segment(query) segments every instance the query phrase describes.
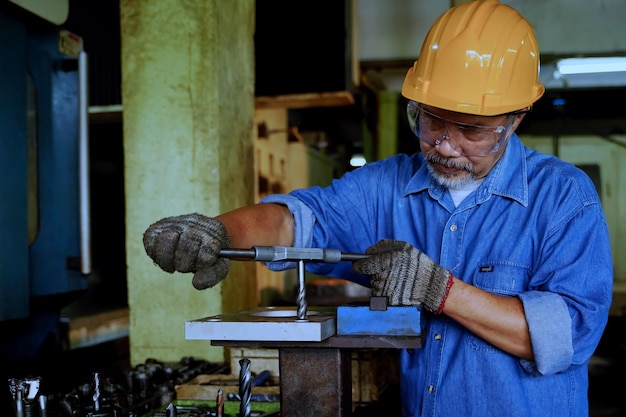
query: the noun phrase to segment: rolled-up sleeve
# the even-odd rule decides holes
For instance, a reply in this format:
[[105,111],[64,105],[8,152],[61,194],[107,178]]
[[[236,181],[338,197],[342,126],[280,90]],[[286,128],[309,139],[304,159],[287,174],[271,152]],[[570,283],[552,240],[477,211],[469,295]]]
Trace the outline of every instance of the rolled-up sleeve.
[[565,370],[571,365],[574,352],[572,334],[571,318],[566,304],[559,294],[535,291],[530,291],[519,295],[524,307],[534,353],[534,361],[522,360],[522,364],[528,372],[548,375]]
[[[310,247],[313,236],[313,227],[315,223],[315,217],[312,210],[306,205],[294,196],[287,194],[275,194],[263,198],[260,202],[261,204],[268,203],[280,204],[286,206],[290,211],[294,219],[294,247]],[[295,262],[272,262],[265,265],[271,270],[278,271],[295,267]]]

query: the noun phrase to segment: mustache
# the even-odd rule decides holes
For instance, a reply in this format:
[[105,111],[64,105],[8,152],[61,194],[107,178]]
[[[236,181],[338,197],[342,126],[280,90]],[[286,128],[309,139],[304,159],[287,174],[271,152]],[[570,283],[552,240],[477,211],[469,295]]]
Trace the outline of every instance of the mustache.
[[425,153],[424,157],[427,162],[442,165],[448,168],[464,170],[473,173],[473,165],[470,161],[462,162],[456,161],[452,159],[444,157],[437,153]]

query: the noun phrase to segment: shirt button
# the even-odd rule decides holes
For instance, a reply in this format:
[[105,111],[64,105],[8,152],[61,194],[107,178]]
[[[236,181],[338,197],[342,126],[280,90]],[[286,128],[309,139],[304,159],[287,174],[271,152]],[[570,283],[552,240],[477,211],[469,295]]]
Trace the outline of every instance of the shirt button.
[[457,230],[457,226],[458,225],[454,224],[450,226],[450,231],[455,232]]
[[434,387],[433,385],[429,385],[428,387],[428,391],[429,393],[433,393],[434,391]]
[[434,339],[438,341],[442,339],[442,336],[438,333],[434,335]]

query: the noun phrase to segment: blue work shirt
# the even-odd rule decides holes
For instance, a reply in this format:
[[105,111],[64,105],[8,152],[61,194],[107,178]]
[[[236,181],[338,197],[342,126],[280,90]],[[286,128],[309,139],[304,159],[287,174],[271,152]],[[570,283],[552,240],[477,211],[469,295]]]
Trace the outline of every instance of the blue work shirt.
[[[522,360],[495,347],[444,315],[421,314],[425,325],[423,348],[402,351],[400,361],[403,416],[547,417],[551,416],[588,417],[588,362],[598,344],[607,321],[612,296],[613,268],[607,224],[596,189],[587,175],[573,165],[530,149],[514,134],[510,138],[505,152],[481,185],[456,207],[447,189],[434,181],[421,154],[409,156],[402,154],[368,164],[344,175],[327,187],[314,187],[266,197],[261,203],[279,203],[288,206],[295,219],[295,247],[335,248],[348,252],[363,252],[371,245],[384,238],[408,241],[465,282],[492,293],[519,298],[523,304],[534,353],[534,361]],[[334,264],[307,264],[307,269],[315,274],[339,277],[369,286],[369,279],[353,271],[349,262]],[[291,265],[274,262],[267,267],[279,270]]]

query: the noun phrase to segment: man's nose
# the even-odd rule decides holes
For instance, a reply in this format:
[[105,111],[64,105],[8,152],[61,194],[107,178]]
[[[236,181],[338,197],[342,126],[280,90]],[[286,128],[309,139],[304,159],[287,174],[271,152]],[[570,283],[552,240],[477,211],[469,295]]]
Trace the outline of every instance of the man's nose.
[[455,141],[450,137],[446,127],[446,133],[442,134],[435,142],[435,145],[438,152],[443,155],[446,156],[456,157],[461,155],[461,151]]

